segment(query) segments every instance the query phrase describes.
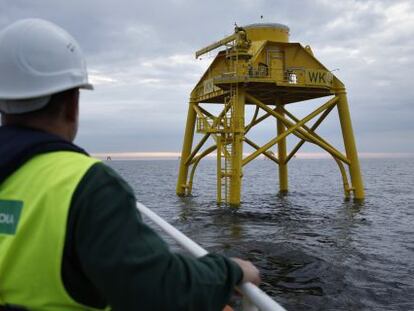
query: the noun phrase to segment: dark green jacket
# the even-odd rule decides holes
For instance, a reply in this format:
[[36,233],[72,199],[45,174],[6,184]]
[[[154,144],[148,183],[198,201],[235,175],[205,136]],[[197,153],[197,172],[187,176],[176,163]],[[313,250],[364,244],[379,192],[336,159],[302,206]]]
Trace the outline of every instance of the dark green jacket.
[[[115,310],[221,310],[228,300],[234,287],[242,278],[241,268],[225,257],[215,254],[211,254],[199,259],[195,259],[171,252],[163,240],[149,227],[143,221],[135,206],[136,199],[132,190],[124,180],[110,168],[101,163],[97,163],[89,169],[78,186],[73,196],[69,214],[62,266],[62,280],[69,295],[78,302],[96,308],[110,305]],[[63,150],[85,153],[82,149],[53,135],[28,129],[2,126],[0,130],[0,184],[29,159],[40,153]]]

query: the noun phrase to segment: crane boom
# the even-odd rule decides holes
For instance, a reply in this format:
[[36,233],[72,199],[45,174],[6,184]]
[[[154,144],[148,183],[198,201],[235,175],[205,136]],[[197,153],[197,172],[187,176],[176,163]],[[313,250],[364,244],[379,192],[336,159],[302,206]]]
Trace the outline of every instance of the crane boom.
[[195,53],[196,58],[200,57],[200,56],[205,54],[215,49],[228,43],[237,39],[238,37],[238,33],[235,33],[225,38],[207,46],[199,50]]

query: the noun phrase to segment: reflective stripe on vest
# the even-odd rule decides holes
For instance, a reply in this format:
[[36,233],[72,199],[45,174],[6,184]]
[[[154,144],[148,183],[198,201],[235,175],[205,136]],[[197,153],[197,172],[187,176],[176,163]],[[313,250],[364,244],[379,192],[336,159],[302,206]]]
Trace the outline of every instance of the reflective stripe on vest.
[[67,219],[73,193],[84,175],[97,160],[76,152],[58,151],[35,156],[0,185],[0,304],[4,303],[23,306],[31,310],[97,310],[77,304],[65,290],[61,277],[62,261],[66,232]]

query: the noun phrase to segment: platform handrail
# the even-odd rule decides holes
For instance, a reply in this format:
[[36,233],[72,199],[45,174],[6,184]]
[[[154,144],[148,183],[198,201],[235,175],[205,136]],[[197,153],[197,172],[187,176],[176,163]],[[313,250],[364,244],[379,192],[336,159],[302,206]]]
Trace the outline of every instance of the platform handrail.
[[[150,209],[141,203],[140,202],[136,202],[137,209],[154,223],[158,225],[163,231],[171,237],[193,256],[200,257],[207,255],[207,251],[180,231],[163,219]],[[250,283],[243,283],[236,288],[248,299],[248,301],[262,311],[287,311],[285,309],[254,284]],[[248,304],[244,303],[245,306],[244,311],[253,311],[255,308]]]

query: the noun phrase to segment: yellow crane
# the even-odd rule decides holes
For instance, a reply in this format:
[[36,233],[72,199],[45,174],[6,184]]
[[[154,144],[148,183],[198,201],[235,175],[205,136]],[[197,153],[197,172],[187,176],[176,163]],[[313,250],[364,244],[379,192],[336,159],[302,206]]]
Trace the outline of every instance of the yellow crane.
[[[279,166],[279,188],[281,192],[288,192],[288,163],[305,142],[315,144],[332,156],[338,165],[342,178],[345,196],[364,199],[364,189],[344,84],[315,57],[309,46],[304,47],[299,43],[289,43],[289,27],[279,24],[260,23],[236,28],[233,34],[196,52],[196,58],[220,47],[225,47],[217,55],[191,93],[176,191],[179,196],[191,194],[195,172],[200,161],[209,154],[216,152],[217,158],[217,203],[223,202],[236,206],[240,205],[243,167],[262,154]],[[345,149],[344,154],[315,132],[317,129],[335,107],[337,108]],[[275,137],[261,146],[248,137],[249,131],[267,118],[275,118],[277,126]],[[329,97],[328,101],[301,119],[287,109],[294,103],[321,97]],[[300,139],[299,143],[288,153],[285,139],[290,135],[294,135]],[[245,121],[245,105],[253,105],[256,109],[250,122]],[[216,114],[209,112],[205,105],[221,105],[220,113]],[[256,150],[243,158],[243,147],[244,143]],[[193,146],[195,132],[203,135],[197,144]],[[277,145],[277,156],[269,149]],[[205,144],[212,139],[213,144],[206,148]],[[308,124],[313,120],[313,125]]]

